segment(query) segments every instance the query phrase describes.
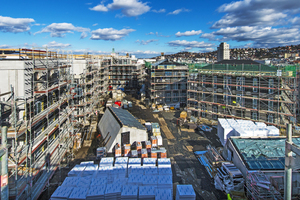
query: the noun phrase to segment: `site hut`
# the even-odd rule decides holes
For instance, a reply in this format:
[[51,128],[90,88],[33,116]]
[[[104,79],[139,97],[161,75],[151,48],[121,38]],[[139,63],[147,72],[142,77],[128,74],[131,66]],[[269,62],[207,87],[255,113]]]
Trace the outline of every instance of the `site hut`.
[[121,109],[112,107],[108,107],[105,112],[98,125],[98,128],[104,140],[104,143],[108,153],[113,153],[114,147],[117,143],[122,146],[125,144],[131,144],[131,146],[134,142],[141,141],[139,142],[148,140],[148,136],[146,128],[130,113],[126,110]]
[[[276,183],[279,189],[284,189],[283,185],[285,165],[285,144],[286,138],[285,136],[261,137],[243,137],[233,136],[228,139],[226,143],[222,154],[225,159],[233,162],[236,167],[240,170],[245,178],[249,172],[262,172],[269,178],[271,182]],[[292,175],[292,191],[293,195],[300,193],[300,174],[299,170],[293,170]],[[295,145],[300,146],[300,137],[293,137],[292,140]]]

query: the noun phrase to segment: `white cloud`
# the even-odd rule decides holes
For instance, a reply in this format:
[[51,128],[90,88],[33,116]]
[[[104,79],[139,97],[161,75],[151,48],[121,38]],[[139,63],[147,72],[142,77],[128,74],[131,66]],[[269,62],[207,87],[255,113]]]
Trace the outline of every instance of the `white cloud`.
[[154,35],[154,33],[152,32],[148,33],[145,34],[147,35]]
[[119,40],[126,36],[130,33],[136,30],[132,29],[124,29],[118,30],[111,28],[105,28],[103,29],[99,29],[92,31],[92,35],[90,39],[95,40],[107,40],[114,41]]
[[178,32],[175,34],[177,37],[186,36],[192,36],[201,34],[203,32],[200,30],[197,31],[193,30],[192,31],[188,31],[181,33],[182,32]]
[[[133,17],[141,15],[149,11],[150,9],[150,7],[146,4],[148,3],[144,3],[138,0],[113,0],[113,3],[111,3],[106,6],[105,6],[102,4],[100,4],[92,8],[89,9],[91,10],[105,12],[106,12],[109,10],[121,10],[123,16]],[[123,17],[119,15],[118,15],[116,16],[121,17]]]
[[141,45],[148,45],[150,43],[158,41],[157,39],[152,39],[150,40],[145,40],[147,41],[141,40],[141,41],[139,40],[135,41]]
[[206,37],[214,38],[214,40],[223,41],[227,41],[231,40],[241,42],[252,42],[254,47],[271,47],[289,44],[300,44],[300,30],[297,28],[274,28],[270,27],[248,26],[243,26],[239,27],[232,27],[222,28],[214,32],[207,34],[203,34],[201,37],[207,36]]
[[219,28],[239,26],[271,26],[282,25],[286,24],[293,14],[299,13],[300,9],[300,1],[298,0],[246,0],[242,0],[223,5],[218,8],[218,11],[226,13],[224,17],[215,23],[213,24],[212,28]]
[[143,50],[132,51],[128,51],[124,50],[119,53],[126,55],[125,54],[127,53],[133,55],[134,55],[138,58],[148,58],[157,56],[161,54],[160,52],[153,51],[149,50],[141,51]]
[[178,40],[174,40],[176,41],[172,41],[168,42],[168,45],[173,47],[177,47],[192,48],[207,48],[212,47],[215,45],[211,43],[205,43],[204,41],[198,42],[200,41],[194,41]]
[[170,15],[176,15],[182,12],[187,12],[191,11],[188,9],[182,8],[180,9],[175,10],[172,12],[167,13]]
[[85,32],[82,32],[81,35],[80,39],[83,39],[87,37],[89,35]]
[[91,29],[80,27],[75,27],[73,24],[69,23],[53,23],[48,26],[44,28],[40,31],[39,31],[34,34],[43,33],[47,33],[47,32],[51,33],[51,37],[64,37],[66,33],[73,33],[74,31],[83,33],[84,32],[89,32],[90,30]]
[[98,5],[92,8],[89,8],[90,10],[102,12],[107,12],[108,10],[108,8],[101,4]]
[[152,10],[153,12],[158,13],[165,13],[167,11],[165,9],[155,10],[156,9]]
[[91,26],[97,26],[99,24],[97,23],[96,23]]
[[30,23],[36,22],[35,21],[35,20],[31,18],[15,18],[0,16],[0,31],[3,32],[9,32],[16,33],[25,32],[30,30]]
[[51,41],[53,42],[49,42],[48,44],[43,45],[43,47],[50,49],[61,49],[69,47],[71,47],[71,44],[68,44],[58,43],[54,41]]

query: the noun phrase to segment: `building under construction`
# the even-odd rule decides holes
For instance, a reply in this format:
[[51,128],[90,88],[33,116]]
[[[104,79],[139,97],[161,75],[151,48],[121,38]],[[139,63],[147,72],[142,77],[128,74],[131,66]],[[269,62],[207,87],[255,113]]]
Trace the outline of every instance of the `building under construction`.
[[124,92],[134,93],[139,86],[139,82],[143,82],[143,70],[142,65],[137,63],[137,59],[133,57],[133,58],[125,56],[113,56],[111,57],[111,61],[109,64],[109,83],[108,83],[111,88],[124,88]]
[[188,81],[187,108],[191,115],[198,118],[205,118],[215,120],[219,117],[225,118],[248,119],[255,121],[260,121],[270,125],[285,127],[285,123],[296,123],[296,105],[297,103],[296,70],[295,66],[285,67],[277,67],[262,65],[253,61],[231,60],[223,61],[217,64],[195,65],[190,66],[190,73]]
[[187,89],[188,67],[189,66],[178,63],[165,60],[161,60],[156,63],[152,64],[151,69],[151,82],[150,80],[151,86],[151,97],[152,103],[159,104],[166,104],[170,105],[180,103],[186,103]]
[[[3,130],[1,141],[2,146],[8,148],[8,167],[7,174],[1,174],[1,177],[6,177],[7,186],[4,179],[2,186],[8,188],[9,198],[18,199],[37,199],[65,156],[65,154],[72,154],[73,145],[76,134],[81,131],[78,127],[82,127],[80,123],[85,125],[89,118],[93,113],[93,107],[98,104],[101,96],[107,89],[104,83],[108,81],[105,67],[98,58],[87,56],[81,61],[74,59],[73,55],[67,52],[57,52],[45,50],[21,49],[2,49],[0,63],[1,77],[0,92],[1,98],[1,123],[2,127],[8,127],[7,136]],[[76,70],[74,70],[74,62],[75,62]]]

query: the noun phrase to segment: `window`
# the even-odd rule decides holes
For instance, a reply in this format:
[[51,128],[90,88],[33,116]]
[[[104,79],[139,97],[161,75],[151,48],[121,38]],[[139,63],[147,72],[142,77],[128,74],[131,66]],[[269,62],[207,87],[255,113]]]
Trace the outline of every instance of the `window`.
[[258,118],[257,112],[253,112],[251,113],[251,117],[253,120],[257,120]]
[[225,104],[231,105],[231,96],[225,95],[224,96],[224,100]]
[[[269,88],[274,88],[274,79],[269,79]],[[269,94],[273,94],[274,92],[274,90],[273,89],[269,89]]]
[[242,106],[243,108],[244,104],[244,98],[242,98],[242,94],[237,94],[236,102],[237,106],[241,106],[240,107]]
[[257,106],[258,100],[257,98],[256,100],[257,96],[253,96],[254,99],[252,100],[253,102],[253,109],[257,109]]
[[274,119],[273,114],[268,114],[268,122],[270,123],[274,123]]
[[253,92],[258,92],[258,87],[257,89],[258,85],[258,78],[253,78]]
[[179,98],[175,97],[177,98],[173,98],[173,102],[178,102],[179,100]]
[[236,80],[236,86],[237,84],[236,89],[238,91],[244,91],[244,87],[243,87],[245,84],[245,77],[237,77]]
[[166,92],[165,95],[166,93],[166,97],[170,97],[171,96],[171,92]]
[[167,71],[166,73],[165,71],[165,76],[172,76],[172,72]]
[[[268,111],[273,111],[274,102],[272,101],[268,101]],[[274,100],[271,98],[269,98],[269,100]]]
[[213,96],[213,100],[216,104],[218,101],[218,96],[216,95]]
[[205,114],[206,108],[206,104],[201,104],[201,109],[205,112],[202,112],[202,117],[206,117],[206,112]]
[[213,76],[214,86],[215,90],[217,87],[217,83],[216,85],[217,81],[217,76]]
[[[218,113],[218,107],[217,106],[213,106],[213,113]],[[216,114],[213,114],[212,117],[215,121],[217,118],[218,118]]]
[[206,95],[205,93],[202,93],[202,100],[205,101]]
[[171,86],[170,85],[166,85],[166,90],[171,90]]
[[173,88],[174,90],[178,90],[178,84],[173,84]]
[[224,81],[224,89],[229,89],[227,90],[231,89],[231,85],[230,87],[231,81],[231,77],[229,76],[224,76],[223,83]]
[[165,98],[165,102],[167,103],[171,102],[171,98]]

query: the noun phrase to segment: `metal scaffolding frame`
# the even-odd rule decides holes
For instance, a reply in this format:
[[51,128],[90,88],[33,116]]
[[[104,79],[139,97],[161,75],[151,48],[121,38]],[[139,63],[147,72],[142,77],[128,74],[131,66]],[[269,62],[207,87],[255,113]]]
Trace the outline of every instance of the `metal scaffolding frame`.
[[254,121],[261,121],[273,125],[285,128],[285,124],[289,122],[296,124],[296,107],[297,103],[296,86],[296,77],[288,71],[283,73],[283,69],[259,65],[241,65],[237,66],[231,65],[223,65],[211,64],[194,69],[190,71],[188,83],[188,108],[195,117],[203,117],[215,120],[219,117],[242,119],[250,119]]
[[[19,60],[24,61],[24,97],[17,97],[15,94],[12,99],[12,105],[11,126],[8,131],[8,142],[13,145],[9,150],[9,192],[10,198],[21,199],[37,199],[45,187],[49,185],[49,180],[60,165],[61,161],[66,153],[72,148],[74,138],[73,119],[73,108],[71,108],[72,100],[68,87],[72,82],[73,78],[69,75],[72,69],[72,55],[68,52],[59,52],[46,50],[26,49],[15,49],[8,52],[19,56]],[[17,113],[23,111],[23,118],[18,120]],[[12,66],[10,70],[15,70]]]

